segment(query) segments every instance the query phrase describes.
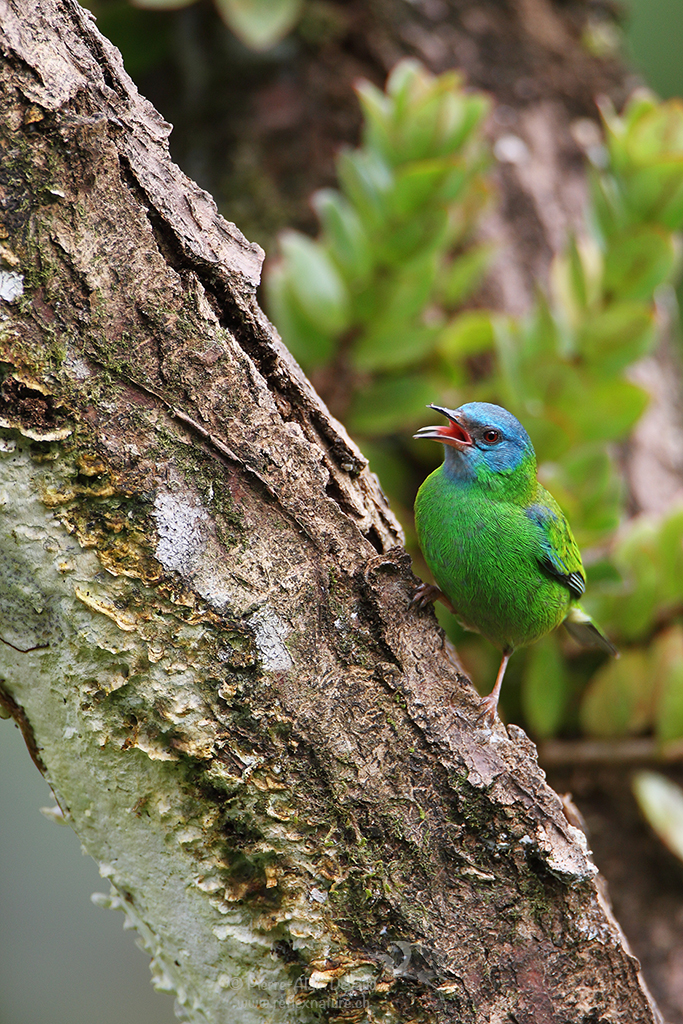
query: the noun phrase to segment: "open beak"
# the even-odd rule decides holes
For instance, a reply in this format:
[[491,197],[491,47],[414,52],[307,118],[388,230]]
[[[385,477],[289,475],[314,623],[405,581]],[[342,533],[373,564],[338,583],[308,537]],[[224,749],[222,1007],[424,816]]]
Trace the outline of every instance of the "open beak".
[[428,407],[442,413],[449,421],[448,425],[430,426],[423,427],[413,436],[417,439],[432,439],[456,448],[461,451],[473,445],[471,436],[455,417],[453,411],[432,404]]

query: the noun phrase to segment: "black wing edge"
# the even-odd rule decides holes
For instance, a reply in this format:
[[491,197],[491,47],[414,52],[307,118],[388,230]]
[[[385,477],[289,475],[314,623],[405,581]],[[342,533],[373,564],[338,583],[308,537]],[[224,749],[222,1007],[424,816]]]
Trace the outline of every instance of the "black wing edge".
[[542,568],[554,578],[560,582],[568,588],[573,598],[577,599],[583,596],[585,592],[586,584],[584,577],[580,572],[576,571],[568,574],[564,574],[558,571],[549,558],[545,558],[540,563]]

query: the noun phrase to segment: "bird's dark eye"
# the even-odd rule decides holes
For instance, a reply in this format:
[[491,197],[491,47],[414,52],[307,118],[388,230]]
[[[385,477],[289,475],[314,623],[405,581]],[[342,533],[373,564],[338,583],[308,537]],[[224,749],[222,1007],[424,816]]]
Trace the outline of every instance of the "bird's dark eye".
[[493,429],[488,429],[484,432],[483,437],[484,441],[490,444],[496,443],[500,438],[500,431]]

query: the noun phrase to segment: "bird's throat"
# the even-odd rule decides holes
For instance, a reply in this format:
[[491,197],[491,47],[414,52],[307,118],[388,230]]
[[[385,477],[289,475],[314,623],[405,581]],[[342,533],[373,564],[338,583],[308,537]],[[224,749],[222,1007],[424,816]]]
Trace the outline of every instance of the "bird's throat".
[[537,487],[536,472],[536,461],[533,453],[524,456],[517,463],[494,468],[489,465],[484,458],[474,458],[476,450],[461,451],[452,447],[444,447],[443,475],[451,482],[459,486],[474,486],[488,494],[490,498],[514,503],[524,504],[531,501]]

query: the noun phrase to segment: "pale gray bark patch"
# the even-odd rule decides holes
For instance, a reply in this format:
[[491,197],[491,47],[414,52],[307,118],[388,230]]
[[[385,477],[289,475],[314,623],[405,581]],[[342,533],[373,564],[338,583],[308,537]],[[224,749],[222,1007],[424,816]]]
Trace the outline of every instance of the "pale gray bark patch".
[[273,609],[264,604],[254,613],[247,620],[254,630],[255,640],[264,669],[272,672],[286,671],[293,667],[293,661],[284,642],[291,631]]
[[24,275],[12,271],[0,271],[0,299],[8,303],[16,302],[24,293]]
[[207,544],[207,526],[209,518],[198,500],[190,501],[186,494],[182,496],[166,492],[156,495],[153,514],[156,522],[159,539],[155,552],[157,558],[167,571],[176,571],[187,578],[192,578]]

